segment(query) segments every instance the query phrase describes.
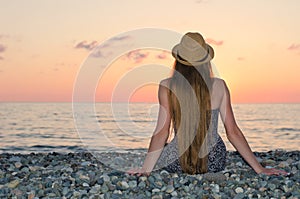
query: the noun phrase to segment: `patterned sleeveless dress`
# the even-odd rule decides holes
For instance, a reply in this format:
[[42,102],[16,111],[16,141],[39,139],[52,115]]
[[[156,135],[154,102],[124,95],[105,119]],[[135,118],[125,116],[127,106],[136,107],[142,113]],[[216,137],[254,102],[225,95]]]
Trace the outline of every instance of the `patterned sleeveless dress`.
[[[208,158],[208,162],[207,164],[208,168],[208,172],[217,172],[221,171],[225,169],[226,157],[226,147],[222,139],[218,133],[218,121],[219,109],[212,110],[212,115],[211,126],[207,136],[208,140],[208,151],[209,149]],[[171,142],[166,145],[163,150],[156,164],[156,170],[161,168],[167,171],[172,173],[176,172],[178,173],[182,173],[182,171],[179,160],[179,155],[176,134]]]

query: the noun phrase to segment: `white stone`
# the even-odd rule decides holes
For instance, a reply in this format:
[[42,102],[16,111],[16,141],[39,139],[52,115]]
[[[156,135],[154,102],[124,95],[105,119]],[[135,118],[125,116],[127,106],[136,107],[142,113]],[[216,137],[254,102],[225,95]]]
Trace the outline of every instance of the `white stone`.
[[238,186],[235,190],[236,193],[243,193],[244,192],[243,188],[239,187]]

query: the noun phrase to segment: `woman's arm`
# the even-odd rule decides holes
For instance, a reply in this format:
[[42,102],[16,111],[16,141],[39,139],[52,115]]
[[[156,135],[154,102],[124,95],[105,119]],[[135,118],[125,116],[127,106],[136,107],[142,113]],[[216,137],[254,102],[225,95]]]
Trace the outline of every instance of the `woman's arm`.
[[171,118],[170,119],[168,100],[168,90],[167,86],[168,80],[164,80],[160,83],[159,87],[158,96],[160,106],[159,109],[157,124],[150,142],[149,149],[142,168],[140,169],[135,169],[128,171],[128,173],[133,174],[145,174],[149,175],[153,169],[161,153],[168,138]]
[[228,139],[234,147],[248,163],[255,171],[257,173],[264,173],[268,175],[276,174],[274,175],[283,174],[288,174],[284,171],[283,171],[275,169],[267,169],[263,167],[262,166],[257,160],[251,149],[242,132],[238,126],[235,120],[231,104],[230,95],[229,91],[224,81],[224,95],[221,103],[220,110],[221,116],[225,127],[226,133]]

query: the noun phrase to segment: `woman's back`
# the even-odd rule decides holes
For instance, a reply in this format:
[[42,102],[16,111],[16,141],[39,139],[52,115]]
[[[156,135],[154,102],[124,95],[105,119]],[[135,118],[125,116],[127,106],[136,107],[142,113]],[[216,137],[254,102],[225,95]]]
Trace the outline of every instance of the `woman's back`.
[[224,80],[217,78],[212,78],[212,82],[211,97],[211,104],[212,110],[216,109],[220,109],[221,108],[222,100],[224,99],[225,91],[225,85]]
[[[218,133],[218,119],[220,107],[221,106],[224,93],[224,80],[217,78],[212,78],[211,99],[211,105],[212,109],[211,114],[211,119],[208,132],[206,136],[204,144],[206,144],[208,151],[204,152],[205,154],[199,152],[199,157],[203,156],[208,155],[207,166],[209,172],[217,172],[222,170],[225,168],[226,156],[226,148],[224,143]],[[176,135],[176,129],[174,129],[175,136],[164,148],[158,161],[156,167],[159,168],[163,168],[170,172],[182,172],[181,166],[179,161],[180,153],[178,149],[178,139]],[[162,83],[165,86],[169,88],[170,78],[169,79],[163,80]]]

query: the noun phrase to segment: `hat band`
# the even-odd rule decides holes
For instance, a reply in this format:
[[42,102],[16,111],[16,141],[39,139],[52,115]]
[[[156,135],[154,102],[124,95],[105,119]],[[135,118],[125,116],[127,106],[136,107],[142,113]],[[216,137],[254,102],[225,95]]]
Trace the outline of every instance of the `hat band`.
[[[207,53],[205,57],[199,60],[195,61],[193,61],[193,63],[196,62],[202,62],[207,59],[208,55],[209,57],[209,51],[208,53],[209,49],[207,49]],[[178,58],[182,60],[192,64],[191,62],[183,58],[178,54],[177,53]]]

